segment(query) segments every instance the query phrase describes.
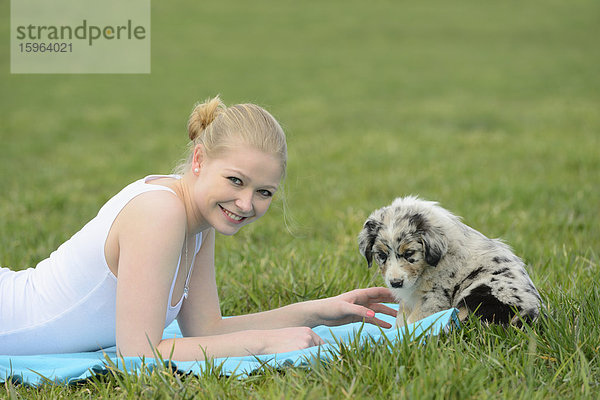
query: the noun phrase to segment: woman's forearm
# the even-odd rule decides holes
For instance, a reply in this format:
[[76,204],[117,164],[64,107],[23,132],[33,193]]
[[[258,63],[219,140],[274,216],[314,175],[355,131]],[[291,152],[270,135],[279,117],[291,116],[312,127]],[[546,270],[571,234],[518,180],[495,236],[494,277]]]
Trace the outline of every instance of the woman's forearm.
[[214,324],[211,330],[211,334],[222,334],[252,329],[261,330],[277,329],[291,327],[313,327],[322,323],[317,316],[317,300],[313,300],[289,305],[272,310],[251,314],[225,318]]
[[[302,349],[322,344],[323,340],[308,327],[294,327],[292,328],[261,330],[246,330],[227,334],[208,336],[167,339],[161,340],[155,348],[163,359],[169,359],[179,361],[185,361],[204,360],[208,358],[217,358],[278,353]],[[125,356],[137,356],[154,357],[156,352],[148,345],[141,351],[121,352]]]
[[[157,345],[156,349],[164,360],[169,359],[180,361],[185,361],[204,360],[208,358],[218,358],[236,356],[244,356],[264,353],[260,339],[253,330],[222,335],[182,338],[164,339]],[[139,356],[154,357],[154,353],[150,349],[142,354],[136,354],[132,356]]]
[[179,322],[185,336],[206,336],[224,334],[246,330],[267,330],[291,327],[306,327],[310,328],[320,325],[333,326],[362,321],[374,324],[386,329],[391,327],[391,324],[376,317],[376,313],[381,313],[396,317],[397,311],[381,303],[394,301],[394,299],[388,288],[376,288],[358,289],[333,297],[296,303],[276,309],[257,313],[226,318],[221,318],[220,313],[209,318],[195,321],[183,320]]

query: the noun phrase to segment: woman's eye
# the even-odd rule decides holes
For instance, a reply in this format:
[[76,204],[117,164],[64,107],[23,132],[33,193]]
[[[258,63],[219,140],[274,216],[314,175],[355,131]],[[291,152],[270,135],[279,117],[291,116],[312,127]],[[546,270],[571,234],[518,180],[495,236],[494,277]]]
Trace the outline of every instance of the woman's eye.
[[264,197],[272,197],[273,195],[273,193],[267,190],[259,190],[258,192]]
[[240,186],[244,183],[238,178],[236,177],[228,177],[227,179],[235,185]]

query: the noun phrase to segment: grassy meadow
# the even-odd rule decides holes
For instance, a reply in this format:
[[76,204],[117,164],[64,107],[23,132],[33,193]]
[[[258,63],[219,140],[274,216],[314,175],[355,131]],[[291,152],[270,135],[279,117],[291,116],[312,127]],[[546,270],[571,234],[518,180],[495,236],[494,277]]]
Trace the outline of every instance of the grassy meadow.
[[374,269],[368,270],[358,251],[356,237],[369,213],[402,195],[412,194],[438,201],[487,236],[504,238],[529,265],[528,271],[548,306],[549,318],[532,328],[504,330],[476,323],[423,344],[401,343],[391,353],[375,343],[345,349],[338,361],[308,369],[268,370],[246,379],[220,377],[217,369],[200,377],[179,377],[159,370],[140,376],[108,376],[73,386],[24,387],[7,383],[0,389],[0,398],[279,398],[559,399],[598,398],[600,394],[600,247],[600,52],[596,43],[600,34],[600,3],[592,0],[415,2],[345,0],[297,2],[288,1],[152,2],[152,73],[147,75],[10,75],[9,0],[0,0],[0,93],[0,266],[21,269],[34,266],[95,215],[102,204],[127,184],[150,173],[169,173],[186,152],[186,120],[195,102],[220,93],[225,103],[256,102],[280,119],[288,137],[289,159],[284,201],[280,193],[265,217],[233,237],[217,237],[217,275],[223,315],[261,311],[299,301],[335,295],[354,288],[383,284]]

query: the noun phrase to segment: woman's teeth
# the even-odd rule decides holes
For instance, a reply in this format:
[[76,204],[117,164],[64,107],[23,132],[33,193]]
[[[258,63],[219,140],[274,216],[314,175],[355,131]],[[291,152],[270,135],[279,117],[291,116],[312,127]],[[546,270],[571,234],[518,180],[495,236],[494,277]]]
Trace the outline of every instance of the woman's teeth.
[[230,212],[224,208],[222,208],[225,214],[232,219],[236,221],[239,221],[243,219],[244,217],[239,216]]

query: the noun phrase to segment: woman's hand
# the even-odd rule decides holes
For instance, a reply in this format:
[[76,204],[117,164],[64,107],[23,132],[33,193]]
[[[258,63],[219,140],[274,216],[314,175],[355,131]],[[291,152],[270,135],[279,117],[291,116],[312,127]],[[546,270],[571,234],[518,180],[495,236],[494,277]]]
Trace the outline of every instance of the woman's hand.
[[388,288],[382,287],[371,287],[373,288],[358,289],[333,297],[314,301],[318,307],[315,313],[320,320],[318,324],[330,326],[337,326],[349,323],[364,321],[385,328],[391,328],[392,325],[375,317],[375,313],[382,313],[396,318],[397,311],[382,304],[384,302],[388,302],[395,303],[396,301]]
[[286,352],[299,350],[319,345],[326,344],[311,328],[305,327],[293,327],[270,330],[266,330],[252,331],[252,333],[257,335],[257,342],[261,343],[261,348],[256,349],[256,354],[269,354]]

